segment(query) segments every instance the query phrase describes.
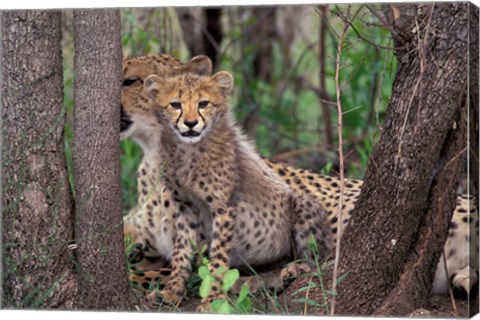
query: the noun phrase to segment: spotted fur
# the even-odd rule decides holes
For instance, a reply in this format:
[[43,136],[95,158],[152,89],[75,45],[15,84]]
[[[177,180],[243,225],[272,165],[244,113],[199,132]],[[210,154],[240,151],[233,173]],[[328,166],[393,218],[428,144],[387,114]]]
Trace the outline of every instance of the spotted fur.
[[[447,293],[450,286],[469,295],[473,287],[478,286],[478,258],[479,248],[478,244],[479,226],[479,217],[475,197],[467,195],[458,195],[456,199],[456,205],[450,225],[448,237],[444,247],[445,261],[449,275],[445,271],[444,256],[443,253],[438,264],[432,289],[432,293]],[[266,160],[267,164],[273,169],[296,191],[306,193],[324,206],[329,214],[327,219],[331,224],[333,233],[337,232],[338,224],[337,217],[340,188],[340,178],[334,177],[319,175],[306,170],[294,168],[287,165]],[[344,203],[342,210],[342,220],[344,228],[347,225],[363,184],[363,180],[345,179]]]
[[[161,139],[162,159],[166,163],[164,181],[167,188],[172,193],[176,210],[174,214],[176,233],[172,261],[172,275],[165,289],[161,291],[163,299],[177,301],[184,290],[194,244],[208,243],[211,272],[220,279],[223,272],[231,267],[258,266],[305,257],[313,258],[307,244],[312,235],[318,247],[319,258],[325,257],[332,248],[330,229],[325,221],[323,208],[307,196],[296,193],[265,164],[234,123],[232,114],[228,106],[228,98],[233,86],[233,78],[228,72],[220,72],[210,77],[187,74],[171,77],[148,76],[143,85],[151,101],[154,113],[163,129]],[[202,307],[221,294],[218,283],[212,286],[211,295],[203,300]]]

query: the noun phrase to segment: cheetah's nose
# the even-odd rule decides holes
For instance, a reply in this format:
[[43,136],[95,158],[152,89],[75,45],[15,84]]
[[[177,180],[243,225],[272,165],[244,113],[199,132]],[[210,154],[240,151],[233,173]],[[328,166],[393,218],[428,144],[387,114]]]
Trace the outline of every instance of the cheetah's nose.
[[184,120],[184,124],[191,129],[193,129],[194,126],[198,124],[198,120],[194,120],[192,121],[188,120]]

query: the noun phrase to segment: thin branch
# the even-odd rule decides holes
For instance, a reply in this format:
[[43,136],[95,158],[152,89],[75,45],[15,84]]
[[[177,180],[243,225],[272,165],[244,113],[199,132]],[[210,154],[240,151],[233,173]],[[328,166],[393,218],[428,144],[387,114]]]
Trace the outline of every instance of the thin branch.
[[382,22],[384,26],[388,28],[392,35],[394,35],[397,40],[404,44],[405,42],[398,32],[397,32],[393,26],[389,23],[379,14],[372,8],[368,5],[366,5],[366,6],[375,17]]
[[[328,20],[328,25],[332,33],[338,38],[340,37],[338,33],[337,35],[335,28],[331,25],[329,21]],[[322,13],[316,8],[314,9],[318,16],[321,17],[322,15]]]
[[333,295],[331,301],[330,316],[335,316],[336,292],[340,252],[341,234],[343,225],[341,216],[342,216],[344,185],[344,168],[343,145],[343,136],[342,131],[343,119],[343,115],[341,101],[340,82],[339,78],[340,72],[340,61],[343,41],[349,25],[345,24],[343,31],[338,40],[335,75],[335,80],[337,103],[338,123],[337,121],[338,139],[339,169],[340,179],[340,190],[338,210],[337,214],[338,228],[336,236],[336,240],[335,257],[333,273],[332,288]]
[[307,315],[308,310],[308,306],[307,302],[309,297],[310,288],[310,284],[312,280],[313,276],[311,277],[310,278],[310,279],[308,283],[309,285],[307,289],[305,297],[304,312],[304,313],[302,314]]
[[[378,44],[375,43],[361,35],[359,31],[358,31],[350,20],[339,11],[338,10],[337,15],[343,22],[348,24],[350,26],[357,36],[359,38],[369,44],[373,46],[377,49],[384,49],[389,50],[393,49],[397,50],[401,50],[405,48],[404,46],[400,47],[392,48],[388,46],[388,47]],[[364,6],[363,4],[360,8]]]

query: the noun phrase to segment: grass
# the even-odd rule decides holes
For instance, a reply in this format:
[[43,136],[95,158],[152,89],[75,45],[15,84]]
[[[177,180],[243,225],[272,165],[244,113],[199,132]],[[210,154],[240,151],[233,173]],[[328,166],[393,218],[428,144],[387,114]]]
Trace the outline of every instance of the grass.
[[[239,293],[235,294],[231,292],[231,288],[235,286],[241,279],[238,269],[230,269],[222,275],[220,287],[226,298],[212,302],[211,309],[212,313],[231,314],[257,314],[261,315],[274,314],[290,315],[307,314],[308,307],[323,308],[328,315],[328,296],[334,294],[325,287],[323,280],[326,269],[332,262],[321,262],[318,255],[318,248],[312,238],[308,245],[313,257],[314,267],[311,273],[300,275],[299,277],[310,279],[305,286],[299,288],[288,297],[274,290],[269,290],[263,281],[257,292],[251,292],[247,286],[243,285]],[[139,298],[140,309],[153,310],[175,312],[189,312],[194,311],[190,305],[197,305],[200,299],[208,296],[212,285],[216,281],[214,276],[210,272],[208,267],[210,262],[206,255],[206,245],[200,249],[196,248],[192,260],[192,270],[186,284],[186,292],[181,300],[181,304],[163,304],[160,299],[153,304],[146,307]],[[324,299],[321,303],[308,297],[309,292],[316,288],[322,292]],[[126,238],[125,243],[128,256],[135,246],[132,239]],[[148,292],[162,289],[159,283],[152,280]],[[256,278],[261,279],[260,275],[247,263],[244,264]],[[339,284],[347,275],[343,275],[337,280]],[[293,301],[298,307],[293,308],[289,307]],[[300,263],[305,260],[297,260],[290,263]],[[133,289],[143,289],[131,284]],[[140,275],[140,271],[133,271]],[[141,298],[142,294],[137,296]]]
[[121,181],[122,201],[123,215],[127,214],[129,210],[136,206],[138,194],[137,185],[137,177],[136,179],[137,170],[143,155],[141,148],[135,143],[132,141],[128,140],[121,142],[121,155],[120,159],[121,163]]

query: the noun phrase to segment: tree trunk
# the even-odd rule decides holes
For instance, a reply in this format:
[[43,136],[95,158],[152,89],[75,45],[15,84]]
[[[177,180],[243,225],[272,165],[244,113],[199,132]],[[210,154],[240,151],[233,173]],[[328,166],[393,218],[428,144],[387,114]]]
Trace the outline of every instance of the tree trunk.
[[[468,156],[469,166],[469,187],[471,194],[475,196],[477,207],[480,202],[479,193],[480,189],[479,180],[479,169],[480,165],[479,160],[479,8],[469,2],[469,36],[470,34],[469,69],[470,110],[469,117],[469,152]],[[479,312],[479,303],[480,295],[478,285],[477,288],[477,296],[469,311],[469,316],[471,317]],[[473,256],[478,256],[478,246],[470,246],[470,254]],[[476,250],[475,254],[472,250]],[[472,230],[471,232],[476,232]]]
[[319,40],[320,44],[319,57],[320,72],[319,91],[320,105],[322,110],[322,114],[323,122],[325,129],[325,133],[326,143],[329,148],[333,148],[334,138],[333,132],[332,123],[330,112],[331,105],[329,103],[330,99],[326,87],[326,81],[327,73],[326,62],[328,55],[326,44],[326,38],[328,30],[328,5],[320,5],[319,9],[321,17],[320,25]]
[[470,45],[469,58],[469,71],[470,107],[471,107],[469,116],[470,116],[469,128],[470,144],[470,158],[469,156],[471,174],[470,177],[470,190],[476,198],[478,204],[479,196],[479,169],[480,165],[479,160],[479,29],[479,8],[470,3],[469,6],[470,15],[469,24]]
[[[252,10],[252,16],[255,17],[256,21],[255,29],[251,34],[248,42],[254,46],[252,50],[254,54],[251,79],[257,79],[267,83],[265,84],[271,83],[273,72],[273,62],[272,49],[273,41],[276,35],[275,21],[276,19],[276,7],[254,7]],[[250,110],[243,121],[243,128],[249,137],[255,138],[259,119],[258,116],[260,109],[257,104],[252,104]]]
[[183,34],[183,38],[191,56],[202,54],[204,50],[203,46],[203,42],[202,29],[204,25],[203,17],[202,13],[204,9],[192,7],[186,7],[184,8],[176,8],[176,11],[178,18]]
[[[339,268],[339,275],[347,274],[345,279],[339,284],[336,309],[339,315],[366,315],[374,313],[385,315],[403,315],[426,305],[438,261],[444,245],[455,201],[455,188],[462,156],[466,145],[465,117],[466,110],[468,42],[468,3],[437,3],[433,5],[393,5],[386,7],[387,19],[395,28],[393,34],[398,60],[398,69],[381,137],[374,149],[368,165],[361,193],[342,239]],[[326,283],[331,283],[331,273],[328,273]]]
[[222,8],[202,8],[188,7],[186,8],[177,8],[176,11],[183,34],[184,40],[189,50],[191,56],[202,55],[206,55],[211,59],[214,69],[218,64],[218,49],[222,40],[223,36],[221,20]]
[[219,6],[219,8],[208,8],[204,9],[204,13],[206,25],[205,28],[206,30],[203,34],[204,50],[204,54],[208,56],[212,61],[214,69],[219,64],[218,57],[219,54],[218,49],[220,46],[223,36],[222,26],[221,19],[222,14],[222,10]]
[[255,51],[255,57],[253,60],[253,72],[254,78],[257,78],[268,83],[272,80],[273,65],[272,52],[273,41],[276,35],[275,21],[276,19],[276,7],[257,7],[253,9],[253,16],[259,19],[255,31],[251,36],[251,42],[256,46]]
[[3,308],[71,308],[76,291],[71,251],[67,247],[73,236],[72,201],[65,162],[63,133],[65,120],[65,111],[63,105],[63,78],[61,44],[61,11],[6,11],[2,13],[2,116],[2,188],[3,258]]
[[[340,274],[348,271],[348,280],[339,289],[338,311],[342,314],[355,313],[354,306],[361,306],[360,314],[369,314],[379,307],[377,312],[387,315],[401,315],[425,306],[431,287],[436,267],[444,245],[455,202],[455,191],[462,151],[466,144],[464,132],[465,121],[461,121],[460,111],[465,111],[464,99],[467,87],[468,17],[468,5],[459,3],[451,4],[444,3],[432,5],[401,5],[386,7],[387,20],[396,28],[398,36],[393,36],[395,44],[406,48],[396,50],[399,63],[392,95],[380,141],[375,147],[367,169],[364,185],[351,220],[342,240]],[[421,28],[416,34],[411,33],[416,19]],[[409,54],[414,49],[415,54]]]
[[118,10],[76,10],[74,14],[75,72],[74,95],[74,125],[73,158],[75,188],[79,278],[79,291],[78,308],[83,309],[123,310],[133,309],[133,296],[128,284],[123,237],[120,183],[119,139],[120,113],[120,88],[122,73],[121,65],[122,57],[120,31],[120,16]]

